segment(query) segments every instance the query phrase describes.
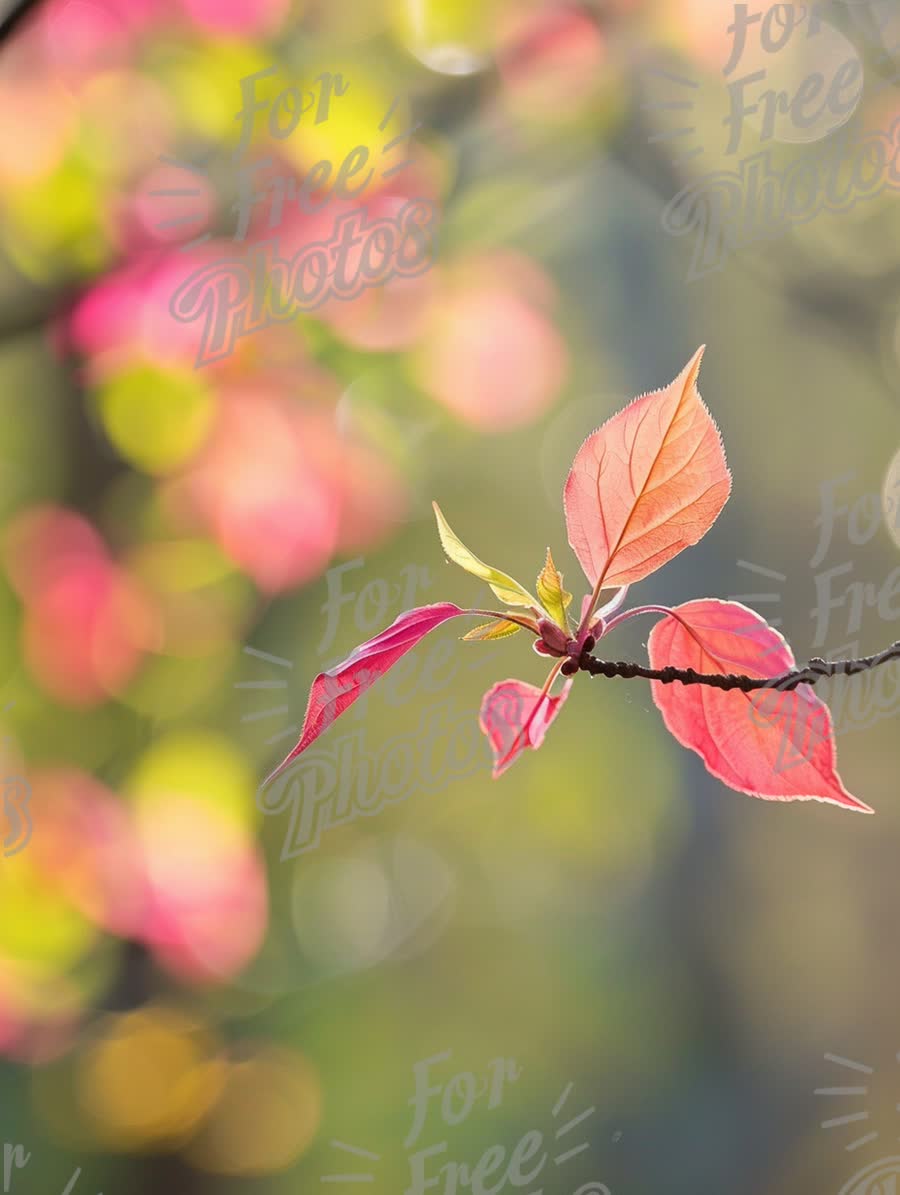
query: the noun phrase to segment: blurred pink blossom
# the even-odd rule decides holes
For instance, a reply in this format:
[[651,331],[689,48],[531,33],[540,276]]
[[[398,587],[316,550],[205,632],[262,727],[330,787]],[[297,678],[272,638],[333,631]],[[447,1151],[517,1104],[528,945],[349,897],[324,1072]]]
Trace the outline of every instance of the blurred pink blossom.
[[145,880],[139,846],[127,807],[97,779],[72,767],[38,771],[32,778],[34,818],[37,826],[31,850],[38,867],[83,915],[107,932],[133,937],[141,927],[146,901]]
[[71,512],[45,506],[18,516],[5,530],[3,550],[7,568],[23,602],[23,653],[32,672],[47,691],[64,703],[81,707],[92,707],[120,692],[136,672],[144,653],[157,644],[158,632],[153,605],[134,580],[109,557],[102,542],[87,522]]
[[137,362],[193,367],[201,343],[203,319],[187,323],[171,315],[170,302],[177,289],[198,269],[235,252],[227,243],[211,242],[188,252],[158,251],[141,254],[127,264],[101,278],[76,302],[68,321],[69,342],[88,357],[87,373],[91,381],[99,381]]
[[[278,197],[290,181],[299,193],[304,178],[288,160],[275,159],[267,170],[259,170],[255,190],[259,197],[251,209],[246,244],[250,246],[276,241],[279,258],[290,261],[310,246],[332,243],[339,220],[357,211],[364,213],[366,228],[380,220],[400,221],[405,207],[412,201],[424,201],[434,206],[434,226],[429,232],[432,260],[436,257],[440,215],[439,195],[441,163],[418,146],[410,149],[410,165],[386,181],[375,174],[361,193],[350,200],[330,193],[327,187],[299,203],[286,194],[279,212]],[[392,277],[376,286],[365,287],[355,299],[332,296],[308,314],[329,324],[341,339],[365,351],[396,351],[410,346],[420,336],[434,284],[430,270],[424,270],[418,277]],[[363,244],[348,250],[346,272],[349,277],[359,277]]]
[[416,356],[415,372],[423,388],[462,418],[483,430],[498,431],[529,422],[541,414],[558,396],[568,372],[566,344],[547,313],[554,300],[553,289],[545,275],[529,259],[514,253],[494,253],[457,263],[443,281],[441,294],[430,311],[429,323]]
[[608,56],[605,34],[597,21],[580,5],[563,0],[562,3],[514,6],[505,10],[498,36],[500,47],[497,55],[499,71],[509,99],[550,119],[571,113],[597,92]]
[[179,5],[191,21],[209,33],[248,38],[273,35],[281,28],[291,8],[291,0],[178,0]]
[[[169,486],[169,499],[179,510],[196,512],[228,555],[251,576],[261,589],[274,593],[303,583],[322,573],[333,554],[347,542],[355,546],[386,531],[403,509],[402,490],[389,471],[369,450],[338,438],[332,409],[302,406],[271,385],[249,383],[222,388],[214,433],[194,464]],[[309,371],[315,390],[323,385],[320,371]],[[305,393],[304,375],[297,375],[293,382],[302,397]]]
[[141,935],[163,964],[176,974],[194,981],[218,981],[239,971],[258,950],[267,926],[268,904],[264,862],[259,850],[244,831],[225,820],[216,810],[181,793],[161,794],[138,813],[138,827],[148,880],[147,914]]

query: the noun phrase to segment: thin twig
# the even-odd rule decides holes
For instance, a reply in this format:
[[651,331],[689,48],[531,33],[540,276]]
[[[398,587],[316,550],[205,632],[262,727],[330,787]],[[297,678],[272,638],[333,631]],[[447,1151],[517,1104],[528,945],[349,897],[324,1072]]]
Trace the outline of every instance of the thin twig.
[[567,661],[561,670],[568,676],[581,669],[593,675],[628,678],[640,677],[668,684],[677,681],[683,684],[703,684],[723,690],[737,689],[746,692],[770,687],[785,691],[793,690],[800,684],[814,685],[820,679],[837,675],[851,675],[871,669],[892,659],[900,658],[900,640],[880,653],[854,660],[829,662],[819,658],[812,658],[804,669],[793,670],[776,677],[762,678],[736,674],[703,674],[690,668],[682,669],[671,667],[653,669],[635,663],[603,661],[592,656],[587,648],[579,659]]

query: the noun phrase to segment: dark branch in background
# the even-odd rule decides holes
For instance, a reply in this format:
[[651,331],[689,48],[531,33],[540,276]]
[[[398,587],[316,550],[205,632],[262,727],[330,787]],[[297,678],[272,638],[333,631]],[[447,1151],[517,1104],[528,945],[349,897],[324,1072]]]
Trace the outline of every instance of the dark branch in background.
[[19,4],[14,4],[0,21],[0,44],[8,39],[31,9],[35,8],[40,0],[21,0]]
[[828,662],[819,658],[812,658],[804,669],[793,670],[776,677],[760,678],[736,674],[703,674],[690,669],[680,669],[673,667],[654,669],[634,663],[602,661],[592,656],[593,641],[589,638],[580,658],[566,661],[561,670],[565,675],[571,675],[580,670],[596,675],[629,679],[639,677],[667,684],[677,681],[683,684],[703,684],[723,690],[738,689],[745,692],[767,688],[791,691],[801,684],[813,685],[820,679],[837,675],[850,675],[869,670],[893,659],[900,659],[900,640],[880,653],[854,660]]
[[[897,396],[887,384],[879,337],[871,331],[879,327],[885,305],[895,297],[898,268],[897,260],[886,256],[884,269],[856,278],[843,269],[839,274],[785,231],[774,239],[776,251],[752,255],[739,248],[729,259],[730,270],[768,291],[781,283],[798,310],[820,325],[832,341],[842,342],[855,356],[855,366],[870,376],[883,400],[895,409]],[[631,75],[633,97],[625,123],[610,145],[611,157],[652,191],[665,208],[673,196],[698,177],[692,170],[676,168],[669,160],[661,143],[650,144],[649,137],[657,129],[644,115],[639,102],[652,98],[645,92],[644,73],[649,66],[671,67],[678,60],[657,54],[637,60]],[[867,68],[861,108],[879,92],[897,99],[900,86],[900,61],[894,62],[882,32],[865,3],[858,11],[867,11],[869,45],[877,41],[885,53],[873,64],[856,18],[851,18],[838,2],[829,6],[829,20],[834,16],[835,22],[863,59],[882,77],[876,85],[871,82]]]

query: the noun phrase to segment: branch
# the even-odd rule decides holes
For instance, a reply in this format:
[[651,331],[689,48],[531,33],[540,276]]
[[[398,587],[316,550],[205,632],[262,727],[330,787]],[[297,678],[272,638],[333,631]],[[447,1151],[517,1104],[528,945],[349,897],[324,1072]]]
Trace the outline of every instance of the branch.
[[7,40],[14,32],[23,20],[35,6],[38,0],[21,0],[21,2],[12,6],[0,23],[0,42]]
[[580,658],[567,660],[561,671],[567,676],[581,670],[598,676],[630,678],[641,677],[667,684],[677,681],[683,684],[703,684],[723,690],[739,689],[744,692],[770,687],[789,692],[801,684],[813,685],[823,677],[854,674],[871,669],[891,660],[900,658],[900,639],[880,653],[855,660],[828,662],[819,658],[812,658],[806,668],[791,671],[776,677],[759,678],[735,674],[703,674],[690,669],[671,668],[653,669],[635,663],[602,661],[592,656],[593,640],[589,637]]

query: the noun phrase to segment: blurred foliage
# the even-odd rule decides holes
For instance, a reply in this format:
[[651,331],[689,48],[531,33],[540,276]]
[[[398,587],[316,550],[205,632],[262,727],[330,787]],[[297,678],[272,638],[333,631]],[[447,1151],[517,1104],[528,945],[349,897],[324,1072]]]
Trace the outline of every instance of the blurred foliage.
[[[897,450],[900,218],[893,190],[742,247],[689,285],[692,239],[667,236],[664,212],[676,194],[764,149],[785,170],[814,143],[889,129],[900,108],[890,68],[900,20],[881,6],[832,4],[827,31],[775,60],[747,54],[787,90],[858,53],[867,87],[844,132],[824,117],[798,139],[747,122],[739,157],[726,149],[728,6],[701,0],[43,0],[0,46],[0,656],[5,761],[32,785],[33,842],[0,865],[0,1137],[32,1152],[10,1190],[63,1190],[76,1165],[85,1170],[75,1191],[291,1191],[372,1164],[374,1193],[407,1189],[416,1062],[452,1050],[440,1081],[509,1057],[522,1069],[500,1104],[448,1125],[434,1099],[418,1148],[449,1141],[430,1171],[554,1126],[554,1108],[571,1083],[563,1117],[595,1109],[577,1131],[592,1147],[539,1179],[554,1194],[605,1181],[613,1192],[835,1192],[880,1146],[846,1154],[849,1136],[820,1130],[827,1052],[894,1067],[900,961],[893,935],[900,833],[892,707],[838,741],[847,785],[879,811],[877,825],[816,805],[776,808],[725,791],[665,735],[644,682],[580,681],[545,746],[493,785],[476,714],[483,689],[508,675],[539,682],[544,667],[519,641],[459,644],[445,627],[417,649],[394,688],[378,686],[323,742],[353,783],[377,776],[389,743],[436,718],[448,774],[372,815],[324,829],[316,849],[281,860],[291,813],[261,814],[256,787],[300,724],[311,677],[416,602],[486,603],[486,587],[444,564],[429,504],[436,497],[466,545],[513,576],[534,577],[549,546],[579,604],[578,564],[565,545],[560,488],[580,440],[631,396],[667,383],[701,341],[709,344],[700,388],[721,428],[735,483],[731,503],[704,543],[641,586],[646,602],[779,588],[762,614],[779,618],[799,660],[854,643],[873,652],[897,636],[873,604],[834,610],[826,646],[813,642],[821,485],[848,472],[842,502],[880,493]],[[284,259],[311,249],[353,208],[386,222],[415,199],[435,204],[439,224],[432,267],[233,337],[232,351],[196,368],[203,321],[179,319],[171,303],[190,277],[222,260],[256,261],[274,238]],[[312,214],[290,199],[325,159],[336,170],[359,145],[390,163],[353,202],[332,192]],[[849,579],[881,587],[898,562],[890,532],[855,537],[844,515],[823,568],[851,562]],[[241,163],[270,160],[241,239]],[[892,1119],[900,1091],[873,1083],[871,1123]],[[647,628],[630,625],[610,652],[642,659]],[[251,137],[241,150],[246,79],[259,73]],[[272,261],[250,297],[271,302],[278,283]],[[683,95],[673,77],[691,81],[691,113],[659,107]],[[747,562],[786,578],[750,581]],[[379,1157],[341,1156],[336,1140]]]

